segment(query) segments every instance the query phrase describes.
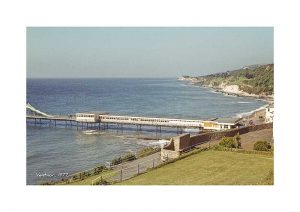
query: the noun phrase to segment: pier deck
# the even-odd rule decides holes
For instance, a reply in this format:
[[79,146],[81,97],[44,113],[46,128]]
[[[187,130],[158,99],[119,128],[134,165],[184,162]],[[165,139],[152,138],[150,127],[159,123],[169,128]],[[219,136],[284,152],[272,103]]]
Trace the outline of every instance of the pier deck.
[[[189,125],[185,123],[189,120],[180,119],[176,119],[176,122],[172,123],[169,122],[175,119],[159,118],[140,117],[139,116],[140,120],[136,120],[136,117],[128,118],[129,117],[127,116],[123,116],[125,119],[125,117],[129,119],[127,120],[122,120],[114,119],[115,116],[108,116],[107,114],[105,119],[101,119],[100,118],[98,122],[91,122],[77,121],[75,117],[63,116],[56,116],[48,117],[33,115],[27,115],[26,118],[28,120],[41,121],[41,120],[50,121],[54,121],[55,125],[57,120],[58,121],[59,121],[67,123],[75,123],[75,125],[82,124],[86,125],[95,126],[98,124],[106,124],[106,126],[109,124],[130,125],[135,125],[140,127],[143,126],[165,127],[182,128],[194,128],[198,129],[201,128],[200,124],[197,126]],[[152,121],[154,119],[157,121]],[[147,120],[149,121],[144,121]]]
[[109,124],[117,124],[118,126],[129,125],[136,125],[138,130],[141,130],[141,126],[153,126],[161,131],[161,127],[177,128],[177,131],[184,128],[190,128],[199,129],[199,131],[206,130],[215,130],[230,129],[238,124],[234,121],[230,123],[228,122],[207,121],[199,120],[182,119],[145,117],[127,116],[111,115],[106,113],[94,112],[78,113],[70,115],[51,115],[38,110],[32,106],[29,103],[25,106],[34,114],[27,114],[26,119],[29,120],[33,120],[36,125],[38,120],[40,125],[42,124],[41,120],[49,121],[49,126],[51,126],[53,120],[55,127],[57,122],[64,122],[65,125],[76,126],[78,127],[95,128],[101,129],[101,124],[104,125],[104,129],[108,127]]

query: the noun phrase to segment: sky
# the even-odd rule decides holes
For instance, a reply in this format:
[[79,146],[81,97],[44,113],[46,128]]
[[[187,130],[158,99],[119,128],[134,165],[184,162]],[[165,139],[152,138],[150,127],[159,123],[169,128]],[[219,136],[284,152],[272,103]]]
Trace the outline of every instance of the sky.
[[156,27],[33,27],[28,27],[26,40],[27,46],[27,78],[125,78],[154,78],[177,77],[184,75],[197,76],[237,69],[247,65],[273,63],[274,59],[274,27]]

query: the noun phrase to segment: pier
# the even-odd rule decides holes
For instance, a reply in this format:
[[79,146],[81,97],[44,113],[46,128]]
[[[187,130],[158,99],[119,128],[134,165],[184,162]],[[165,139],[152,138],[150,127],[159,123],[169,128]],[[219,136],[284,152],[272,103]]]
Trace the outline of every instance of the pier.
[[118,128],[122,128],[124,124],[125,125],[136,125],[136,130],[142,130],[142,126],[151,126],[155,127],[155,130],[161,132],[161,127],[176,128],[178,133],[185,128],[189,128],[198,129],[200,132],[204,130],[216,130],[236,128],[237,122],[218,122],[214,120],[203,121],[203,120],[178,119],[166,118],[156,117],[158,118],[151,117],[129,116],[110,115],[110,114],[103,112],[82,112],[74,114],[68,115],[51,115],[43,112],[37,109],[28,103],[25,107],[33,114],[26,115],[26,119],[34,121],[34,125],[39,125],[46,124],[50,126],[62,125],[69,126],[84,129],[96,129],[100,130],[109,128],[109,124],[116,124]]

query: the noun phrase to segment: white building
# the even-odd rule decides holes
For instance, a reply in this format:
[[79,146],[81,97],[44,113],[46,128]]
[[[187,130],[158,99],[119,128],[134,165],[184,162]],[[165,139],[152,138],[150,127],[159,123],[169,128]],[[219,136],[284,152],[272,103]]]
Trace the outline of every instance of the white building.
[[100,117],[98,116],[102,115],[107,114],[109,113],[101,112],[82,112],[80,113],[76,113],[75,116],[77,122],[90,122],[95,123],[100,121]]
[[241,118],[218,118],[218,119],[210,121],[203,121],[203,129],[206,130],[218,130],[218,131],[231,129],[236,128],[242,125],[239,122],[243,119]]

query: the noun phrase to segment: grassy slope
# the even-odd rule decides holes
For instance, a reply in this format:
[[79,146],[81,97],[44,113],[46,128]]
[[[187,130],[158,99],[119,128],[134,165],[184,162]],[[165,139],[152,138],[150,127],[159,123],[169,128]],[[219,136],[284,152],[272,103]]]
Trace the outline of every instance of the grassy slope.
[[273,157],[270,156],[221,151],[208,150],[210,151],[201,152],[170,164],[168,164],[162,167],[120,183],[124,185],[245,185],[268,184],[273,184],[272,176],[270,176],[270,171],[273,170]]
[[274,86],[273,87],[274,81],[274,64],[266,65],[257,67],[253,69],[245,70],[238,70],[225,73],[208,75],[201,78],[206,80],[201,82],[201,84],[206,85],[211,85],[217,88],[222,82],[228,85],[239,85],[240,89],[248,93],[259,94],[266,94],[268,95],[273,94]]

